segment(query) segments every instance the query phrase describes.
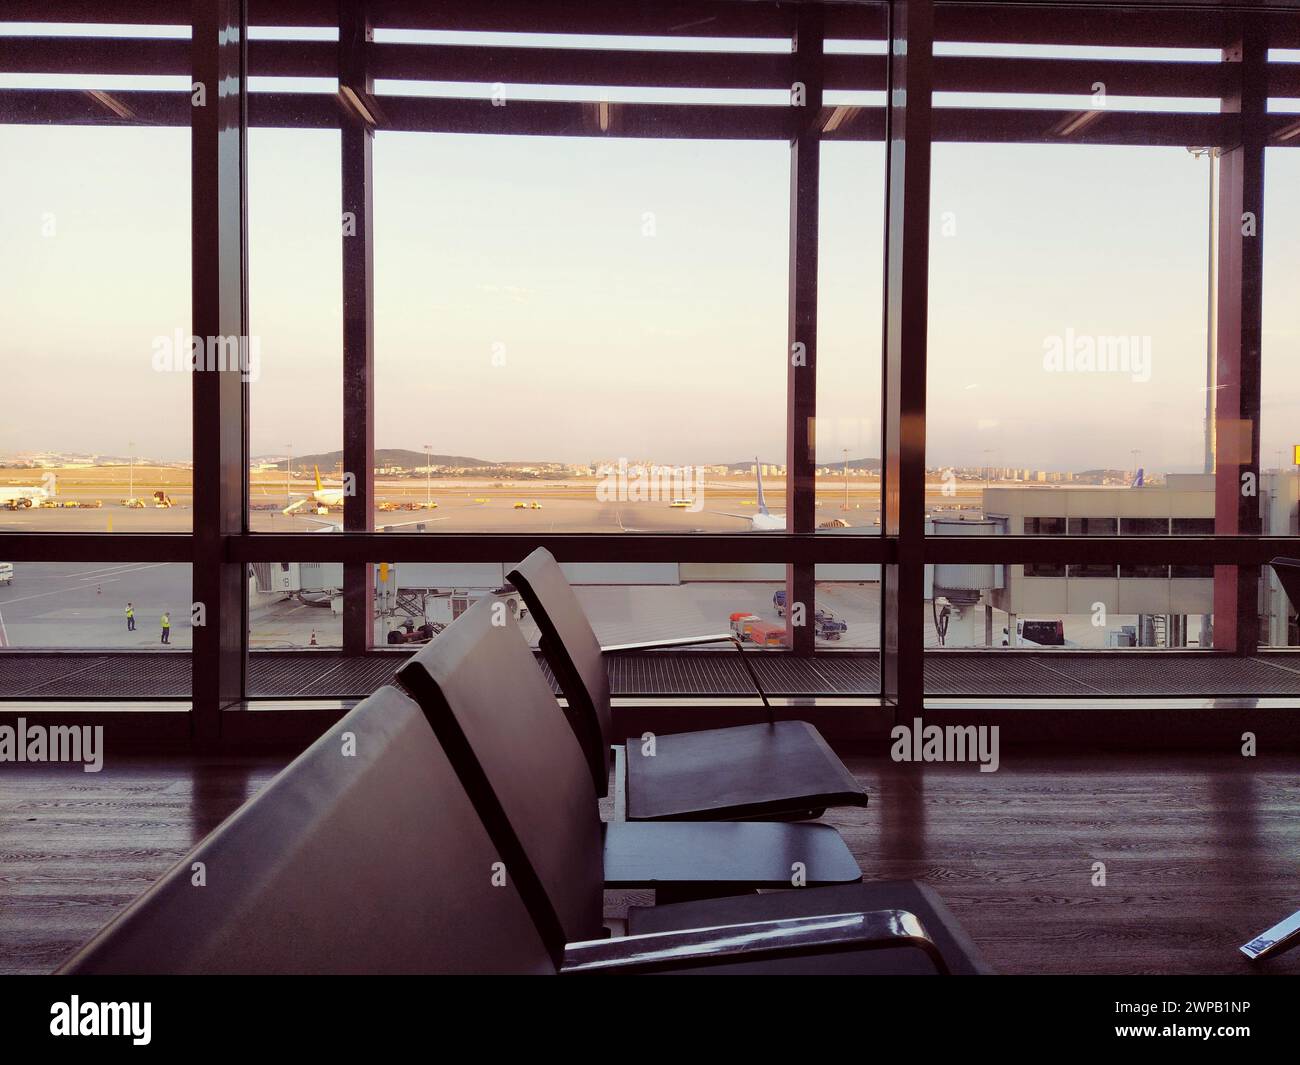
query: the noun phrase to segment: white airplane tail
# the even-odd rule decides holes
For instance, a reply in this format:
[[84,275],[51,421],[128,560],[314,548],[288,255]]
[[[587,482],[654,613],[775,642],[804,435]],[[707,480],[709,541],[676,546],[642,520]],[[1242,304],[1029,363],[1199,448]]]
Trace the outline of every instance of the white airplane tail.
[[763,488],[761,472],[761,466],[756,455],[755,460],[755,469],[757,480],[757,501],[759,513],[763,515],[768,515],[769,511],[765,499]]

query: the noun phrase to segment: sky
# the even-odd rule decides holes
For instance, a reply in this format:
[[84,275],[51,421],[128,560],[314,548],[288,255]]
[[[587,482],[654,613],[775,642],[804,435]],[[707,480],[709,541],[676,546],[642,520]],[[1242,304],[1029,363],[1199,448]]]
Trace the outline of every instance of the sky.
[[[623,456],[683,464],[784,459],[789,150],[781,143],[378,133],[375,146],[376,445],[502,460],[590,461]],[[928,452],[930,465],[1197,470],[1203,451],[1207,163],[1178,148],[936,144],[932,178]],[[189,131],[181,129],[0,126],[0,361],[6,367],[0,451],[59,450],[190,458],[189,378],[152,370],[154,338],[189,330]],[[253,454],[326,452],[341,446],[340,192],[337,131],[250,129],[250,332],[260,339],[261,376],[250,392]],[[817,453],[821,462],[880,455],[880,315],[884,146],[826,143],[822,152]],[[1300,151],[1271,148],[1267,159],[1263,465],[1300,440],[1300,308],[1292,295],[1300,278]],[[1145,375],[1045,370],[1043,353],[1054,337],[1138,336],[1151,357]]]

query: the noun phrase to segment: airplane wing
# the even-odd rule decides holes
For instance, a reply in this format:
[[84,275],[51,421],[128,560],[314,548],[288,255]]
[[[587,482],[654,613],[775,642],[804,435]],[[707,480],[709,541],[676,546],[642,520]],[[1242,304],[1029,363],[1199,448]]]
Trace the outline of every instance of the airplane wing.
[[331,532],[338,531],[342,531],[342,523],[329,521],[321,518],[307,517],[304,520],[321,527],[314,531],[327,531]]
[[305,496],[292,503],[282,510],[282,514],[289,514],[294,512],[303,506],[308,502],[308,497]]

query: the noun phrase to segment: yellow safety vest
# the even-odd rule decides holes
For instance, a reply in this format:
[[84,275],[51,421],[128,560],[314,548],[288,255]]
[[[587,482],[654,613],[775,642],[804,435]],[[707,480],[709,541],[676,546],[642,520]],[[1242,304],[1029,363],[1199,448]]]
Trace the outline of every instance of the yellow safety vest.
[[164,615],[162,618],[162,628],[166,629],[170,629],[170,621],[168,616]]
[[131,619],[134,615],[133,608],[127,607],[125,611],[127,617]]

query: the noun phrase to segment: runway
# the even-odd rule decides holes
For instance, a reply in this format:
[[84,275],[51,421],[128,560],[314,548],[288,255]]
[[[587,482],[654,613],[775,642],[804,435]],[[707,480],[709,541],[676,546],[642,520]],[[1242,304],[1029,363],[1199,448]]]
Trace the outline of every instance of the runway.
[[[747,476],[706,481],[687,507],[673,507],[668,499],[606,501],[608,494],[595,477],[554,480],[435,479],[377,477],[375,488],[374,529],[398,533],[535,532],[548,533],[733,533],[751,531],[750,517],[758,513],[757,484]],[[132,476],[124,466],[44,471],[0,469],[0,486],[37,485],[50,473],[60,507],[0,508],[0,531],[149,533],[190,531],[193,523],[191,470],[171,467],[137,467]],[[311,512],[314,477],[297,475],[289,484],[280,472],[260,472],[249,475],[250,530],[261,532],[305,532],[342,521],[342,507],[332,506],[325,515]],[[817,487],[817,525],[841,524],[868,534],[880,532],[880,480],[864,477],[851,481],[846,494],[844,483],[825,478]],[[959,506],[973,513],[979,506],[979,490],[962,487],[955,498],[936,488],[929,503],[935,509]],[[773,514],[782,514],[786,488],[784,478],[764,478],[765,497]],[[153,496],[165,492],[171,507],[156,507]],[[323,475],[325,486],[339,488],[340,480]],[[144,507],[123,506],[128,497],[143,501]],[[282,512],[287,506],[305,500],[290,515]]]

